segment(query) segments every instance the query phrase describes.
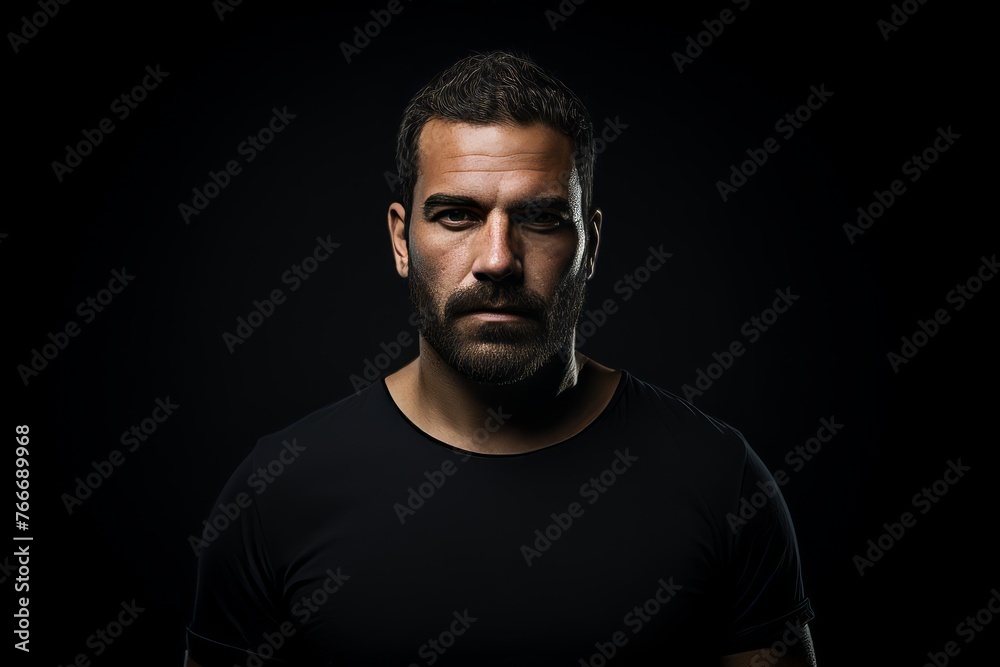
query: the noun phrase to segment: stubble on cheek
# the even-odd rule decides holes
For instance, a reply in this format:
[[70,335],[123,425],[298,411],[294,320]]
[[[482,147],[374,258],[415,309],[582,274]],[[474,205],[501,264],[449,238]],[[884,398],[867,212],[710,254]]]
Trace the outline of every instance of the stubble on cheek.
[[[473,380],[484,383],[505,384],[525,379],[569,345],[582,307],[585,294],[585,277],[579,273],[572,273],[560,282],[551,304],[546,304],[542,297],[518,284],[482,282],[446,298],[434,293],[424,274],[422,262],[416,259],[411,262],[409,283],[411,301],[419,319],[419,331],[427,343],[452,367]],[[532,310],[536,318],[523,322],[473,322],[470,317],[452,317],[453,306],[489,302],[515,303]]]

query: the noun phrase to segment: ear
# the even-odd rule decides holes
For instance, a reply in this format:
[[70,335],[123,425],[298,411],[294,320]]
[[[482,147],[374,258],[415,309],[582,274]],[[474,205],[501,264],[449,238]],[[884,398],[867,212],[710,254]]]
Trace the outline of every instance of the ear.
[[586,252],[587,279],[589,280],[594,274],[599,243],[602,220],[602,212],[598,207],[594,212],[588,225],[588,246]]
[[387,216],[390,239],[397,271],[400,276],[406,278],[408,274],[408,249],[406,229],[406,215],[405,208],[399,202],[395,202],[390,205]]

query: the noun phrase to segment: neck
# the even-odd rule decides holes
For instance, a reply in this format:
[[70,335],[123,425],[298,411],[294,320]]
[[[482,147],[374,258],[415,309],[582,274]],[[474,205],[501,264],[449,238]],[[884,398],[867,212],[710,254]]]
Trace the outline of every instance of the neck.
[[475,382],[448,365],[421,336],[419,356],[408,367],[411,404],[426,426],[446,436],[441,440],[461,442],[461,447],[485,453],[509,453],[533,449],[532,441],[557,431],[576,415],[581,406],[579,401],[581,374],[588,360],[581,354],[572,352],[572,339],[563,354],[557,354],[530,377],[517,382],[501,385]]

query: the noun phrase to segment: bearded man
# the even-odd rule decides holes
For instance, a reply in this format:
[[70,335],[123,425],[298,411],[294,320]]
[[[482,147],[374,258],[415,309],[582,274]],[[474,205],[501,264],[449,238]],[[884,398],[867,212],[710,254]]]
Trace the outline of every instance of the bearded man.
[[[575,93],[525,57],[497,52],[466,57],[435,78],[408,105],[398,135],[397,159],[403,197],[389,206],[388,227],[397,273],[407,280],[420,331],[418,356],[385,379],[261,439],[221,493],[220,504],[237,503],[242,512],[200,556],[196,605],[187,636],[189,667],[241,664],[364,665],[612,665],[815,666],[808,624],[815,617],[803,589],[797,545],[789,513],[773,477],[737,430],[623,369],[610,369],[575,350],[575,329],[597,258],[603,215],[592,203],[595,152],[592,120]],[[236,503],[252,474],[294,453],[263,492]],[[740,518],[741,502],[759,491],[768,500],[749,518]]]

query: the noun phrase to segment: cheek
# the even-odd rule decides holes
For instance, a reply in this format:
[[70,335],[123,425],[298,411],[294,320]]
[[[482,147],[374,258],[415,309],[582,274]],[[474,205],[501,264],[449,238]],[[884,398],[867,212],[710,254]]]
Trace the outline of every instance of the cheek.
[[572,281],[572,277],[580,273],[582,264],[579,259],[577,248],[571,241],[558,247],[553,247],[544,252],[537,252],[537,259],[533,262],[529,263],[527,267],[532,267],[531,276],[527,278],[527,286],[550,300],[564,281]]
[[452,245],[436,245],[423,238],[420,242],[411,241],[411,263],[417,268],[425,290],[434,297],[435,301],[443,301],[460,286],[464,275],[461,270],[463,254]]
[[424,265],[428,267],[427,272],[434,282],[437,291],[449,293],[461,285],[468,272],[464,270],[466,254],[451,246],[438,248],[432,259]]

